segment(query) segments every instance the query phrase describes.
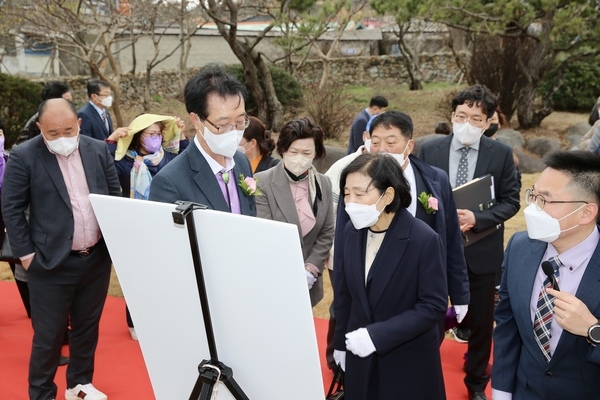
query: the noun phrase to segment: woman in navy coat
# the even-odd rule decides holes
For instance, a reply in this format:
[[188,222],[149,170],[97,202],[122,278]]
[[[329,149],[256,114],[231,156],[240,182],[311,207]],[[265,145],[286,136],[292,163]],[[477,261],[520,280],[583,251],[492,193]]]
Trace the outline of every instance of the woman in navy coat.
[[444,260],[444,251],[440,237],[426,224],[412,216],[406,209],[411,201],[409,186],[397,162],[388,154],[366,154],[359,156],[342,171],[340,183],[350,221],[345,227],[343,241],[343,260],[340,266],[336,266],[335,311],[337,322],[334,343],[334,358],[345,367],[346,400],[374,400],[378,399],[429,400],[446,399],[440,358],[437,323],[444,318],[447,306],[447,289]]

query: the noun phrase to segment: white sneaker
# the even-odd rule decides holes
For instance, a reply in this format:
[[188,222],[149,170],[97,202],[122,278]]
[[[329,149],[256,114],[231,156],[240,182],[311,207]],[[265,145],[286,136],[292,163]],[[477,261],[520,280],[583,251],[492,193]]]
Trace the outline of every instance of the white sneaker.
[[91,383],[83,385],[79,384],[73,388],[66,390],[65,395],[66,400],[107,400],[108,398],[105,394],[96,389]]
[[136,328],[130,327],[129,330],[132,340],[137,341],[138,341],[138,339],[135,329]]

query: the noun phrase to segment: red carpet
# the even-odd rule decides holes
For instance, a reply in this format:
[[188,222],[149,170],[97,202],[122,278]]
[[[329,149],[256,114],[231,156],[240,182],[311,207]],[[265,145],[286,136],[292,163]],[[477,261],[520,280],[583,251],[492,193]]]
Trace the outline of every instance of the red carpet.
[[[131,340],[126,326],[124,314],[124,302],[122,298],[108,297],[101,322],[99,343],[96,355],[96,364],[93,384],[108,395],[110,400],[134,399],[139,400],[154,399],[150,381],[146,371],[138,343]],[[27,376],[29,355],[31,346],[32,329],[30,322],[27,318],[15,284],[10,282],[0,282],[0,358],[0,399],[17,400],[27,400]],[[467,346],[451,340],[445,340],[441,350],[445,381],[448,400],[467,400],[467,395],[462,381],[464,376],[462,370],[463,354]],[[324,364],[325,344],[327,321],[315,317],[315,324],[318,336],[319,350],[322,357],[322,370],[325,389],[329,387],[332,376]],[[58,386],[58,399],[64,399],[65,383],[65,367],[59,367],[55,380]],[[487,394],[491,400],[491,389],[487,388]],[[65,346],[63,354],[68,352]]]

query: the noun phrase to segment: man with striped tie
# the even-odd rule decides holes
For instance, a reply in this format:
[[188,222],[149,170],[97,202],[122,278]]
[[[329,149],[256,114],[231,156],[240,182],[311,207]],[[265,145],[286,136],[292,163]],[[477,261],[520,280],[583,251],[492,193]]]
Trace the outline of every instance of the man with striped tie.
[[493,399],[560,400],[600,399],[600,236],[598,223],[600,198],[600,157],[584,151],[564,151],[550,154],[544,160],[547,166],[531,189],[526,190],[527,207],[524,212],[528,231],[515,234],[511,239],[506,250],[503,266],[504,272],[500,289],[500,302],[495,313],[497,325],[494,334],[494,360],[492,376]]

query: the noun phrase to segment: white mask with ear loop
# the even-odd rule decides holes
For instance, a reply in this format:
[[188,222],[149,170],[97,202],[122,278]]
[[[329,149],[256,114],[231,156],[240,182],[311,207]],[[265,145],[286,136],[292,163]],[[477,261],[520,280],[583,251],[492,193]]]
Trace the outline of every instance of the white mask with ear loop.
[[79,131],[76,136],[68,137],[60,137],[56,139],[52,140],[46,140],[44,135],[44,141],[46,142],[47,146],[52,153],[58,154],[65,157],[69,156],[78,146],[79,138]]
[[457,140],[464,146],[469,146],[476,143],[480,138],[483,133],[483,129],[475,127],[468,122],[461,123],[453,122],[453,133]]
[[375,204],[369,205],[354,203],[347,203],[345,206],[345,210],[349,216],[352,223],[357,230],[373,226],[378,220],[380,215],[384,211],[385,207],[379,212],[376,207],[378,203],[381,199],[385,193],[384,191],[380,197]]
[[408,158],[409,157],[405,157],[404,153],[405,153],[408,147],[409,143],[407,143],[403,152],[399,154],[391,153],[385,153],[393,157],[398,163],[401,168],[403,168]]
[[563,230],[560,229],[560,221],[570,216],[583,208],[586,204],[583,205],[572,212],[559,219],[554,218],[542,210],[539,210],[535,204],[531,204],[524,209],[524,213],[528,235],[531,239],[538,240],[549,243],[551,243],[558,239],[561,233],[569,231],[576,228],[578,224],[570,228]]
[[232,158],[238,149],[239,143],[243,137],[244,130],[234,130],[224,133],[218,135],[213,133],[204,125],[203,136],[208,146],[215,154],[230,158]]

